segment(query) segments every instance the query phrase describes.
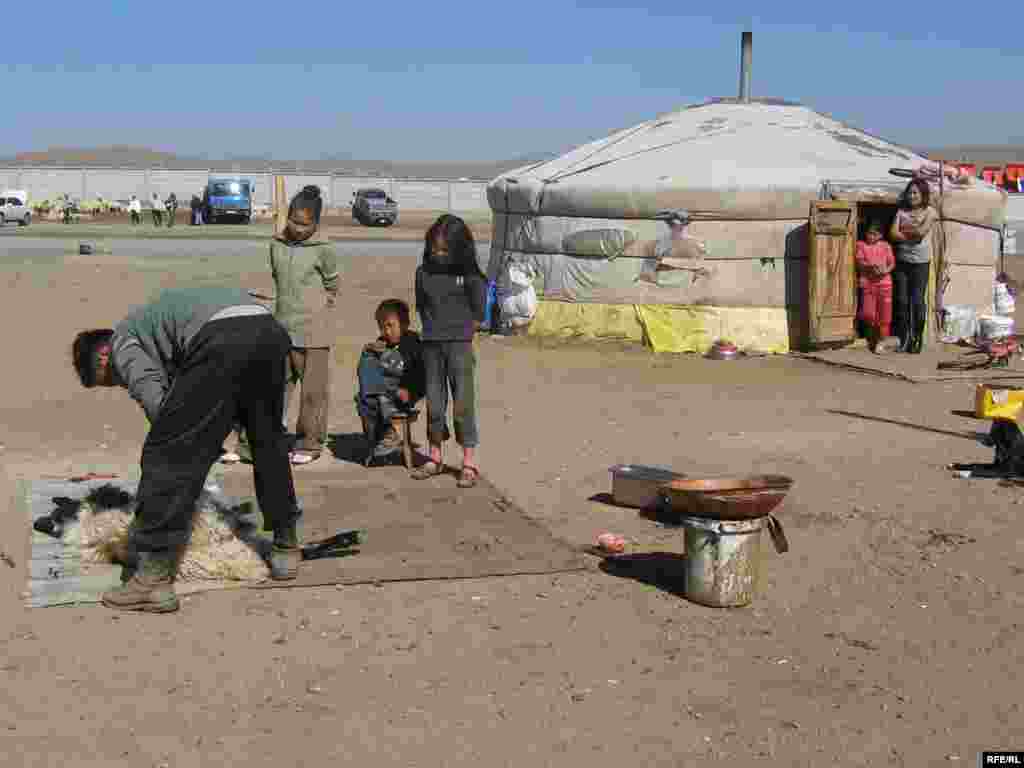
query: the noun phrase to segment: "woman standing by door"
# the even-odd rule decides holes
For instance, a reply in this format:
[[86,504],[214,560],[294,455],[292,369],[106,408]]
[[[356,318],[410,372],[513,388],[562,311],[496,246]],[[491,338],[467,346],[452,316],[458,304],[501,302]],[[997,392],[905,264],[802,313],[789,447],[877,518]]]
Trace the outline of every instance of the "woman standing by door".
[[924,179],[913,179],[906,187],[901,200],[901,206],[888,233],[894,245],[896,265],[893,274],[894,321],[895,331],[900,340],[900,351],[916,354],[921,352],[928,313],[927,293],[932,255],[930,239],[931,231],[939,216],[930,205],[930,187]]

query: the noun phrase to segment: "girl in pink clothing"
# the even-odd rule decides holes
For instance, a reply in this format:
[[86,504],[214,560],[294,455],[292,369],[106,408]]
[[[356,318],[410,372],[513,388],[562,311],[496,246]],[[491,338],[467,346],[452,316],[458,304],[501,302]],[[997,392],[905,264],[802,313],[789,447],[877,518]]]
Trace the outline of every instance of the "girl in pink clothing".
[[871,221],[865,232],[865,240],[858,242],[856,248],[856,262],[859,278],[860,306],[858,317],[866,326],[870,350],[875,353],[879,341],[891,335],[892,311],[892,279],[890,275],[895,265],[895,257],[889,243],[883,240],[880,224]]

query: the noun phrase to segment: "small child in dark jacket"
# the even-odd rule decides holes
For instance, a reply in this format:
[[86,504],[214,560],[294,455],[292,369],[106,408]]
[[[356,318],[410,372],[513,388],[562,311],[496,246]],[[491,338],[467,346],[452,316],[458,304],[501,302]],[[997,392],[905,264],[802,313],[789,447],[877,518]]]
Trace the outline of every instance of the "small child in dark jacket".
[[374,315],[380,330],[380,338],[364,347],[357,369],[359,391],[356,397],[357,410],[362,420],[364,432],[371,446],[371,458],[384,457],[402,450],[401,438],[391,425],[391,417],[400,411],[408,411],[423,396],[425,389],[421,344],[419,334],[409,330],[411,317],[409,306],[401,300],[392,299],[381,302]]
[[412,474],[415,479],[424,479],[443,473],[442,445],[448,439],[447,412],[450,387],[453,403],[453,419],[456,442],[463,448],[463,462],[458,484],[461,489],[476,486],[479,471],[474,461],[474,451],[478,445],[476,360],[473,339],[484,318],[486,299],[486,280],[479,267],[473,235],[464,221],[456,216],[446,214],[439,217],[426,234],[423,262],[416,272],[415,285],[417,310],[422,320],[423,355],[426,378],[427,431],[430,453],[429,461]]

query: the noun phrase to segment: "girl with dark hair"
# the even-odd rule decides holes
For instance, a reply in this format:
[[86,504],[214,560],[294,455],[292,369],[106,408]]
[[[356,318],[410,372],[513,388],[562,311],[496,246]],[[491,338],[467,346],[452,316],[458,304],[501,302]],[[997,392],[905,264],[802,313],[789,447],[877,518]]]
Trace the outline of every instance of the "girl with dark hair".
[[483,320],[486,302],[486,280],[478,265],[475,242],[471,230],[461,218],[446,214],[438,218],[425,235],[423,262],[416,271],[415,284],[416,306],[422,325],[422,357],[425,370],[429,453],[429,460],[412,475],[417,479],[425,479],[443,473],[442,445],[450,437],[446,421],[450,388],[453,402],[453,419],[456,442],[463,448],[463,462],[458,484],[461,489],[476,486],[479,470],[474,461],[474,452],[478,445],[476,359],[473,340]]
[[[334,310],[337,301],[339,275],[337,255],[333,246],[318,234],[323,203],[319,187],[308,185],[291,200],[285,230],[273,237],[270,248],[270,264],[275,286],[275,302],[274,315],[290,334],[293,347],[290,352],[283,418],[287,419],[287,408],[293,390],[301,383],[300,404],[296,427],[296,441],[291,456],[292,464],[301,465],[317,460],[327,446],[330,352],[336,333],[334,326]],[[247,458],[248,448],[244,433],[239,433],[237,455],[224,455],[222,462]]]
[[880,351],[879,342],[890,337],[892,314],[892,285],[891,274],[895,266],[894,255],[889,243],[882,239],[882,226],[876,221],[870,221],[865,230],[865,239],[857,242],[855,259],[858,273],[858,288],[860,296],[858,318],[864,324],[870,351],[876,352]]
[[901,207],[891,226],[889,235],[895,246],[896,265],[893,273],[894,329],[900,340],[900,352],[921,353],[928,312],[927,292],[932,254],[930,242],[931,231],[939,216],[930,205],[930,188],[925,180],[917,178],[908,183],[901,199]]

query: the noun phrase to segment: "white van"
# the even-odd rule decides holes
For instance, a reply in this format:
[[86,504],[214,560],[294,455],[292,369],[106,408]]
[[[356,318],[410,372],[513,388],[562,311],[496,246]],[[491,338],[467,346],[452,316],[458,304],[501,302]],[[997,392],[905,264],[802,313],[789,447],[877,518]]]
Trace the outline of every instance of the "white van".
[[27,192],[23,190],[6,190],[0,194],[0,227],[11,221],[17,221],[20,226],[28,226],[31,221],[31,212],[27,204]]

